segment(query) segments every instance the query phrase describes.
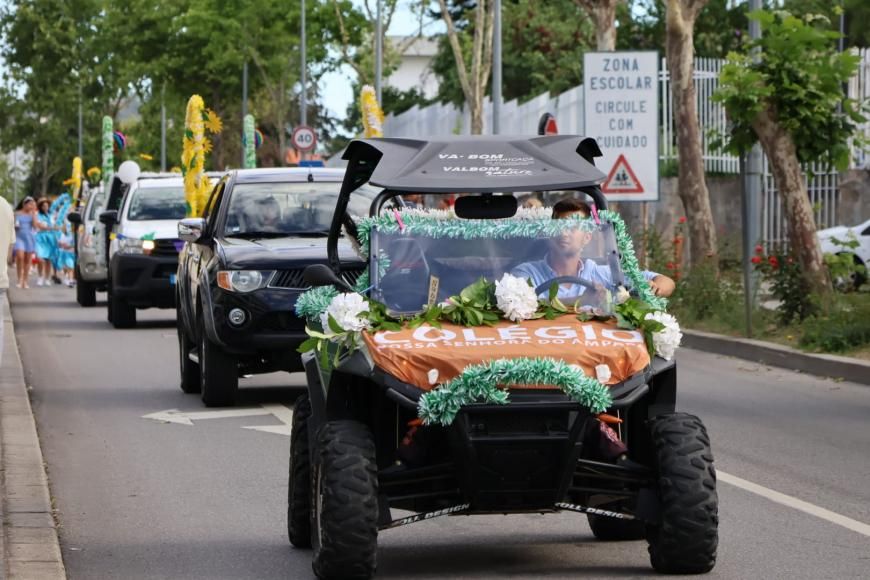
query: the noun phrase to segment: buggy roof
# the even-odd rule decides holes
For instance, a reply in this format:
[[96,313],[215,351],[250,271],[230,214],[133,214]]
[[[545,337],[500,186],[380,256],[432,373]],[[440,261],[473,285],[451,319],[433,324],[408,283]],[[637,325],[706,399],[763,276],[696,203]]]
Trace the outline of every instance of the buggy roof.
[[593,165],[593,158],[602,155],[594,139],[573,135],[552,136],[471,136],[441,137],[429,141],[399,138],[358,139],[350,143],[342,157],[348,161],[348,179],[356,185],[368,181],[374,185],[397,191],[429,193],[469,193],[572,189],[597,185],[607,177]]

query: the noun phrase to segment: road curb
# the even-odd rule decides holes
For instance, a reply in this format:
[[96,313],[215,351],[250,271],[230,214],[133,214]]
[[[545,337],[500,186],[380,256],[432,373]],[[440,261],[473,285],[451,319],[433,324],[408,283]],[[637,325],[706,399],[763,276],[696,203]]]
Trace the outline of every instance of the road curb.
[[847,357],[827,354],[812,354],[774,343],[744,338],[738,338],[693,330],[682,329],[683,335],[683,346],[694,349],[738,358],[818,376],[845,380],[870,386],[870,363]]
[[51,498],[34,418],[26,386],[7,296],[0,292],[0,312],[4,323],[2,367],[0,371],[0,484],[2,491],[0,506],[2,513],[2,543],[0,547],[5,578],[12,580],[65,580],[66,576],[51,504]]

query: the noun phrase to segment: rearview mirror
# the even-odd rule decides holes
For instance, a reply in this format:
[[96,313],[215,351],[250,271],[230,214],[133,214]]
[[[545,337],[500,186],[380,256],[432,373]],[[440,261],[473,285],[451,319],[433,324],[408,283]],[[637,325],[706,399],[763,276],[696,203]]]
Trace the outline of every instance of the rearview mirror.
[[185,218],[180,221],[177,228],[179,238],[186,242],[195,243],[202,237],[202,233],[205,228],[205,219],[201,218]]
[[517,209],[517,201],[513,195],[509,195],[495,196],[491,194],[475,196],[457,197],[454,207],[455,214],[459,217],[465,219],[497,219],[513,217],[516,213]]
[[331,285],[337,288],[349,292],[353,291],[346,282],[339,278],[331,268],[323,264],[314,264],[306,267],[303,273],[303,282],[308,286],[327,286]]
[[67,218],[70,223],[74,225],[82,225],[82,218],[80,213],[76,212],[71,212],[67,214]]
[[102,212],[99,216],[99,221],[104,224],[110,227],[116,224],[118,220],[118,210],[109,210]]

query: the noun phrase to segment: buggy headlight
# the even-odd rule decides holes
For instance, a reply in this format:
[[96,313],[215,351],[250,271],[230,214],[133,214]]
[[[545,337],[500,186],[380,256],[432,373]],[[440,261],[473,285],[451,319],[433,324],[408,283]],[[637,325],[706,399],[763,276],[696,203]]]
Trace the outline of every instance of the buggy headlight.
[[225,290],[242,293],[252,292],[266,286],[271,278],[273,271],[241,270],[236,271],[219,271],[217,275],[217,282],[219,287]]

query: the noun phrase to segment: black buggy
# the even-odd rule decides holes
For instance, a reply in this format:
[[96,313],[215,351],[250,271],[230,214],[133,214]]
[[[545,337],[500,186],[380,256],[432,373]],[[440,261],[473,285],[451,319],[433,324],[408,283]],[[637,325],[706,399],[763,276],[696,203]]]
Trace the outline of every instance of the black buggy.
[[[605,320],[614,299],[609,291],[603,295],[579,276],[550,278],[535,290],[554,298],[559,286],[583,285],[589,299],[561,318],[482,324],[469,329],[426,324],[409,329],[364,333],[356,348],[303,354],[309,393],[298,399],[294,409],[289,468],[288,527],[290,543],[299,548],[313,547],[313,569],[320,579],[370,578],[375,573],[378,532],[438,516],[572,511],[586,514],[594,535],[601,540],[647,540],[652,568],[663,573],[706,573],[715,565],[718,536],[718,503],[712,453],[706,429],[698,417],[676,411],[676,365],[632,343],[637,336]],[[341,276],[338,243],[342,234],[357,238],[369,264],[368,277],[357,287],[402,322],[459,294],[482,277],[491,281],[545,254],[559,235],[545,212],[531,210],[518,212],[514,192],[561,192],[588,196],[599,211],[607,204],[598,186],[605,177],[592,162],[601,153],[593,139],[567,135],[530,138],[480,137],[422,141],[401,138],[352,141],[344,156],[349,162],[332,223],[328,246],[330,266],[309,266],[305,280],[318,292],[331,285],[340,292],[352,292]],[[421,425],[418,417],[428,396],[473,366],[507,360],[503,367],[489,366],[489,376],[510,401],[466,401],[452,409],[441,408],[443,421]],[[631,249],[620,243],[606,219],[596,217],[584,238],[586,267],[606,270],[615,287],[626,284],[625,254]],[[540,377],[570,375],[563,363],[578,362],[587,373],[604,363],[616,376],[598,375],[610,390],[605,413],[594,412],[572,395],[572,385],[540,384]],[[402,209],[402,194],[456,195],[455,212]],[[593,447],[605,419],[628,452],[617,461],[602,460]],[[351,193],[366,182],[383,188],[363,219],[346,214]],[[519,377],[504,369],[543,362],[559,372]],[[584,312],[599,315],[592,323]]]

